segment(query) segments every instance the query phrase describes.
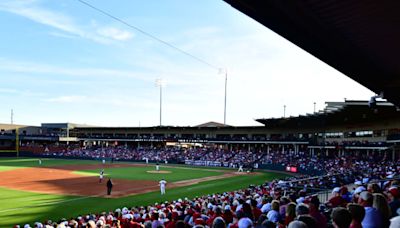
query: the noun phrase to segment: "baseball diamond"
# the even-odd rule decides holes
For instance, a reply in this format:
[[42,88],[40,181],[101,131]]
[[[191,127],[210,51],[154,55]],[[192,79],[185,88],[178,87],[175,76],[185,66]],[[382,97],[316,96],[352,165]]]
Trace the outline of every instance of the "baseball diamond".
[[[0,206],[0,227],[10,227],[14,224],[31,223],[38,220],[49,219],[58,219],[62,217],[77,216],[89,211],[93,213],[124,206],[140,205],[184,197],[193,197],[200,194],[239,189],[255,183],[261,183],[268,179],[285,176],[281,174],[271,174],[260,172],[245,174],[239,174],[233,169],[196,168],[181,166],[165,165],[159,168],[166,172],[154,173],[154,165],[149,165],[137,163],[126,163],[102,164],[98,161],[85,160],[42,159],[42,164],[37,163],[37,159],[24,158],[18,159],[0,158],[0,171],[2,178],[0,185],[0,192],[2,204]],[[98,183],[98,171],[104,169],[105,178],[112,178],[114,185],[111,196],[107,195],[105,183]],[[169,182],[166,188],[166,195],[160,196],[158,181],[164,178]],[[76,205],[86,205],[81,207]]]

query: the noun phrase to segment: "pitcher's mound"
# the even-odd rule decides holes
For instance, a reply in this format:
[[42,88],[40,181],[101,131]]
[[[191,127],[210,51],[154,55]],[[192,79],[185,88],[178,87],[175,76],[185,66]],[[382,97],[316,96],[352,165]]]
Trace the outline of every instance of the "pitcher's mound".
[[249,173],[251,172],[234,172],[234,174],[239,175],[251,174]]
[[145,171],[148,173],[155,173],[164,174],[171,173],[171,171]]

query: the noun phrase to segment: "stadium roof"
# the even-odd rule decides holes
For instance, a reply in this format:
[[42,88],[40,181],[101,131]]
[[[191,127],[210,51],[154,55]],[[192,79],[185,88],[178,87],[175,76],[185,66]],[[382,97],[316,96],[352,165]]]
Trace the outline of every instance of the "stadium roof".
[[267,0],[223,0],[311,54],[378,94],[384,91],[384,98],[400,107],[400,65],[398,61],[400,50],[400,18],[399,13],[400,1],[351,0],[343,1],[326,0],[322,1],[313,0],[297,1]]
[[303,115],[297,117],[281,118],[257,119],[258,122],[263,124],[267,127],[274,128],[274,127],[281,128],[295,128],[299,127],[316,128],[334,126],[338,126],[350,124],[372,123],[376,121],[391,119],[400,119],[400,111],[391,103],[383,101],[377,101],[375,108],[371,108],[368,101],[355,101],[347,100],[344,102],[326,102],[327,105],[325,109],[319,112],[311,114]]
[[195,127],[230,127],[230,125],[225,125],[225,124],[212,121],[211,121],[209,122],[208,122],[194,126]]

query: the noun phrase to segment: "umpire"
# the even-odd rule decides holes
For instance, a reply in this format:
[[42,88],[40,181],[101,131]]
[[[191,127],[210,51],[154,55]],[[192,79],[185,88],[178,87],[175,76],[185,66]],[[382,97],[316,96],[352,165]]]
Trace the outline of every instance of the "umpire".
[[107,187],[107,195],[111,195],[111,193],[113,185],[111,178],[109,178],[106,185]]

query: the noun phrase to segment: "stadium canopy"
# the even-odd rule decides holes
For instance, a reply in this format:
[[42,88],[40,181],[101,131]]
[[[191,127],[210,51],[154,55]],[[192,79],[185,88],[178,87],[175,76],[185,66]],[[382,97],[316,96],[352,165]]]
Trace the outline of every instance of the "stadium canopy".
[[347,100],[344,102],[326,102],[326,108],[319,112],[311,114],[296,116],[298,117],[280,118],[258,119],[255,120],[269,128],[288,128],[292,129],[299,128],[322,128],[335,126],[352,125],[357,125],[367,123],[381,122],[383,120],[400,119],[400,111],[391,103],[383,101],[377,101],[376,105],[373,109],[369,106],[368,101],[357,101]]
[[400,18],[399,13],[400,1],[353,0],[341,1],[326,0],[322,1],[312,0],[297,1],[279,0],[223,0],[235,8],[254,19],[293,43],[326,63],[356,81],[378,94],[384,93],[384,98],[400,107],[400,65],[398,61],[400,50]]

